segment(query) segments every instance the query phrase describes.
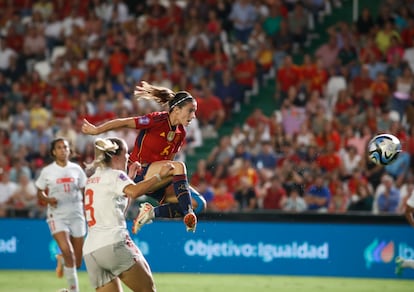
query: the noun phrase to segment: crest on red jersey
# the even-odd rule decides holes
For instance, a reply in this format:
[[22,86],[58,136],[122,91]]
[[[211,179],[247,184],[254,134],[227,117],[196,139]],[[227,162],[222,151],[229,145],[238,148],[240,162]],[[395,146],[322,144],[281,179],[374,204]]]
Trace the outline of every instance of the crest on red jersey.
[[175,131],[169,131],[167,135],[167,140],[171,142],[174,138],[175,136]]

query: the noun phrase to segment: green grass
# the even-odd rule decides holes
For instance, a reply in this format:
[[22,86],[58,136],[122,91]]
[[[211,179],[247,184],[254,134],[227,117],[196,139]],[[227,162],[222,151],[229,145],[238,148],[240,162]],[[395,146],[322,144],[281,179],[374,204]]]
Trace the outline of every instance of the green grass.
[[[332,291],[339,292],[345,292],[349,291],[356,292],[375,292],[379,291],[384,292],[397,292],[413,291],[414,281],[410,280],[388,279],[381,279],[317,277],[259,276],[251,275],[221,275],[199,274],[155,274],[154,276],[158,292],[272,292],[289,292],[293,291],[316,292]],[[54,272],[44,271],[10,271],[0,270],[0,291],[27,292],[52,292],[64,287],[67,282],[63,279],[56,279]],[[86,272],[80,272],[79,275],[81,292],[91,291],[95,291],[90,287]]]

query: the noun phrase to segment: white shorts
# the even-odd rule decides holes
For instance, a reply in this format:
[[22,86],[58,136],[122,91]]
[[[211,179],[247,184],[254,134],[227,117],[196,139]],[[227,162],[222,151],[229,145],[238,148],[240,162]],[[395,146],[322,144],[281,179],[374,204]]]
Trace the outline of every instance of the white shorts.
[[128,237],[126,240],[105,246],[90,253],[84,255],[84,259],[91,285],[96,289],[108,283],[117,277],[123,272],[129,270],[135,263],[144,261],[146,265],[146,261],[141,252],[136,246],[132,240]]
[[48,216],[47,222],[51,233],[52,235],[59,232],[66,232],[73,237],[84,237],[86,234],[87,229],[86,226],[86,220],[83,216],[68,218],[50,217]]

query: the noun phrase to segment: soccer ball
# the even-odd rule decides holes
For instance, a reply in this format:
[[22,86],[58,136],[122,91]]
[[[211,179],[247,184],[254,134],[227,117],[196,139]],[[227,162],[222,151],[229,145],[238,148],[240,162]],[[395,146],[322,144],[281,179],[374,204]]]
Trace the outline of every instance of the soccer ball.
[[395,161],[402,150],[401,144],[399,139],[393,135],[389,134],[380,134],[371,139],[368,145],[368,155],[371,161],[379,165],[387,165]]

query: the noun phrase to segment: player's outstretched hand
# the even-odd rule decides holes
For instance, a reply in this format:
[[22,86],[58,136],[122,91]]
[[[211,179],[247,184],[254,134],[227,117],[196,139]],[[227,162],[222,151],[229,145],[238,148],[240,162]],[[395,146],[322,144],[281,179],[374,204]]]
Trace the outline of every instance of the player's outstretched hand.
[[85,119],[83,119],[83,123],[81,129],[82,133],[91,135],[95,135],[98,134],[95,126]]
[[169,163],[166,163],[162,166],[160,171],[159,174],[161,178],[165,178],[173,174],[174,167],[173,164],[168,162]]

